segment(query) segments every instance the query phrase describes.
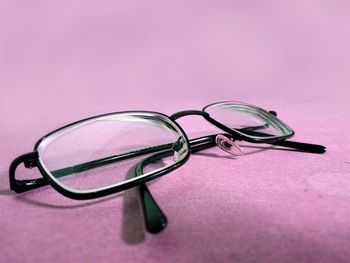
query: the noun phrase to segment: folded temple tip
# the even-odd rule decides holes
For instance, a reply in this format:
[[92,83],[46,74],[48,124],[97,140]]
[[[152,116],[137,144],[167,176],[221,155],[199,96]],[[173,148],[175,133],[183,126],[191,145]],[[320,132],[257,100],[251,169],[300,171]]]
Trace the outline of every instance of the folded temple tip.
[[158,222],[153,222],[150,224],[146,224],[147,231],[152,234],[157,234],[161,232],[166,228],[167,224],[167,219],[164,215],[164,217],[158,218],[160,219],[156,221]]
[[311,146],[307,151],[314,153],[321,154],[325,153],[327,150],[327,148],[325,146],[321,145],[312,144],[309,146]]
[[325,153],[327,151],[327,147],[320,145],[320,153]]

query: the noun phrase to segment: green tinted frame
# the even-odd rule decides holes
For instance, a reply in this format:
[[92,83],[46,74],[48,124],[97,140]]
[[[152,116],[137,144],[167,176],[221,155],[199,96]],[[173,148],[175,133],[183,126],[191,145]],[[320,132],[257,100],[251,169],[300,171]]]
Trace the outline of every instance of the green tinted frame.
[[[41,162],[37,149],[43,139],[61,130],[84,121],[103,116],[122,113],[136,113],[134,111],[110,113],[96,116],[75,122],[53,131],[40,139],[35,145],[33,152],[22,155],[16,158],[10,165],[9,173],[10,189],[18,193],[22,193],[49,184],[56,190],[63,195],[69,198],[80,200],[84,200],[97,198],[116,193],[130,188],[139,186],[141,204],[143,211],[146,228],[150,233],[157,233],[163,230],[167,224],[167,218],[154,199],[145,183],[171,172],[184,164],[189,159],[190,154],[216,146],[216,139],[217,134],[206,136],[189,140],[186,134],[176,120],[184,116],[197,115],[201,116],[210,123],[223,131],[224,135],[232,140],[246,141],[253,143],[266,143],[291,148],[302,151],[312,153],[325,153],[326,147],[320,145],[290,141],[285,140],[294,135],[294,131],[277,118],[276,112],[272,111],[267,111],[255,106],[239,102],[221,102],[207,105],[202,111],[194,110],[189,110],[178,112],[170,116],[165,115],[157,112],[141,111],[137,111],[138,113],[155,114],[165,118],[181,131],[189,150],[184,158],[178,162],[162,170],[151,173],[146,177],[142,177],[145,166],[159,159],[172,154],[171,148],[175,145],[161,145],[131,153],[117,156],[112,156],[97,160],[62,169],[49,173]],[[81,193],[72,191],[63,187],[54,180],[52,176],[56,178],[106,165],[138,156],[151,153],[156,153],[138,163],[135,173],[136,179],[121,185],[86,193],[82,192]],[[224,104],[229,104],[248,109],[251,113],[258,114],[269,121],[263,125],[238,129],[234,129],[225,125],[218,120],[212,118],[206,110],[211,107]],[[26,168],[32,168],[37,167],[43,178],[28,180],[19,180],[15,178],[16,169],[23,162]],[[281,136],[274,136],[258,131],[267,127],[271,122],[285,133]]]

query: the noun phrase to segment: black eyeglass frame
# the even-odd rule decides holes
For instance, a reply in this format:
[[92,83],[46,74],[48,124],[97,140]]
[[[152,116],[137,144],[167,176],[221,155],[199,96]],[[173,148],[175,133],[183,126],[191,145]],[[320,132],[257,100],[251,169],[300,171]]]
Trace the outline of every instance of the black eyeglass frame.
[[[289,134],[275,138],[253,138],[245,135],[238,129],[233,129],[228,127],[211,117],[209,113],[205,111],[206,108],[218,103],[213,103],[203,108],[203,110],[187,110],[178,112],[169,116],[162,113],[150,111],[128,111],[108,113],[87,118],[74,122],[53,131],[44,136],[37,141],[32,152],[17,157],[10,165],[9,174],[10,188],[17,193],[25,192],[49,184],[57,191],[68,198],[79,200],[85,200],[99,198],[126,190],[140,185],[141,197],[147,194],[152,198],[145,183],[169,173],[178,168],[188,161],[191,153],[195,152],[216,146],[215,140],[216,134],[189,140],[185,132],[176,120],[182,117],[194,115],[201,116],[210,123],[226,133],[226,135],[234,140],[245,141],[253,143],[264,143],[297,149],[303,151],[313,153],[325,153],[326,147],[320,145],[296,142],[286,140],[294,135],[293,129]],[[52,179],[42,162],[39,155],[38,150],[39,145],[44,139],[53,134],[76,124],[97,118],[121,113],[126,114],[131,114],[135,113],[154,114],[162,116],[180,130],[189,149],[183,159],[161,170],[150,173],[147,177],[139,178],[133,181],[103,189],[101,189],[91,192],[72,192],[63,187]],[[22,162],[26,168],[32,168],[37,167],[43,178],[27,180],[19,180],[15,178],[16,169]],[[136,176],[142,174],[144,165],[151,159],[147,158],[140,162],[137,167]],[[255,106],[250,105],[271,115],[276,117],[277,113],[273,111],[268,112]],[[264,135],[264,133],[254,131],[244,130],[245,133],[249,132],[255,135]],[[149,232],[156,232],[159,230],[153,231]],[[145,206],[143,201],[143,207]]]

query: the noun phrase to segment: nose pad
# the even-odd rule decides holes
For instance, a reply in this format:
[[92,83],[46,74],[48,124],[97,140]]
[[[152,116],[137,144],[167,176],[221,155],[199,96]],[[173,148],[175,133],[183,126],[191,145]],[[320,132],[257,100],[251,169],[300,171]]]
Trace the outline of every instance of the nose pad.
[[237,144],[232,140],[224,135],[220,134],[216,136],[216,145],[224,151],[232,155],[236,155],[240,156],[245,154],[243,149]]

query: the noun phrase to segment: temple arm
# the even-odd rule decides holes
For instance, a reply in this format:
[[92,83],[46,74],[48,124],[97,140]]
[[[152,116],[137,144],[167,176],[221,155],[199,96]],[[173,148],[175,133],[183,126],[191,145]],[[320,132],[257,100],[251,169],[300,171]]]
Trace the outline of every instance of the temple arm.
[[[56,178],[92,169],[124,160],[169,149],[174,145],[171,143],[158,146],[147,148],[118,155],[111,156],[83,163],[53,171],[51,172]],[[19,193],[34,189],[48,184],[48,182],[45,178],[41,178],[28,180],[19,180],[15,179],[15,172],[17,167],[22,163],[24,163],[26,168],[32,168],[37,166],[38,158],[38,152],[33,152],[31,153],[20,156],[13,161],[10,167],[9,175],[10,181],[10,188],[16,192]],[[323,153],[326,151],[326,147],[319,145],[288,141],[285,140],[271,143],[270,144],[282,146],[313,153]],[[216,134],[207,136],[190,140],[190,148],[192,152],[197,152],[212,147],[216,146],[215,140]],[[251,127],[239,129],[244,133],[255,136],[272,136],[268,134],[255,131],[259,126],[255,127]],[[259,127],[265,127],[263,125]],[[231,135],[227,134],[225,135],[229,136]]]
[[[313,153],[321,154],[326,152],[326,147],[321,145],[306,143],[297,142],[293,141],[285,140],[280,141],[267,143],[268,144],[276,145],[294,149],[306,152]],[[238,129],[238,131],[242,131],[246,134],[254,136],[267,137],[271,136],[270,134],[254,131],[256,130],[250,130],[246,128],[241,128],[243,129]]]
[[[51,172],[52,175],[57,178],[68,175],[92,169],[106,165],[129,159],[136,157],[170,149],[175,144],[171,143],[152,147],[146,148],[117,155],[115,155],[91,161],[60,169]],[[15,172],[17,167],[23,162],[26,168],[32,168],[37,167],[38,159],[38,153],[36,152],[26,154],[22,155],[17,158],[11,163],[9,172],[10,186],[11,190],[13,190],[18,193],[20,193],[40,187],[48,184],[48,182],[45,178],[41,178],[28,180],[19,180],[15,178]]]

